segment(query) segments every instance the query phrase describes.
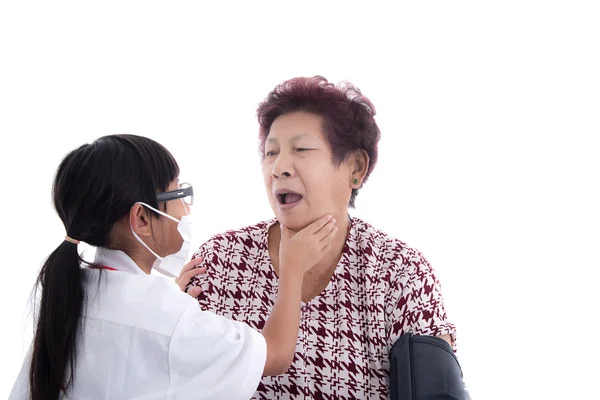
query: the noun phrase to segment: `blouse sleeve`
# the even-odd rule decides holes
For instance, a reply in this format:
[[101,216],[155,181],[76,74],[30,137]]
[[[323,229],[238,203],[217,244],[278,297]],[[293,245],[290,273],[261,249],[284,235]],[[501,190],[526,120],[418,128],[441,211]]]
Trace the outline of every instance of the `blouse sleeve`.
[[410,329],[417,335],[441,336],[449,333],[452,338],[452,347],[456,352],[455,327],[448,319],[444,306],[441,285],[429,263],[421,253],[411,249],[397,259],[396,272],[391,275],[390,289],[386,298],[386,313],[387,317],[386,330],[388,348],[389,350],[399,337]]

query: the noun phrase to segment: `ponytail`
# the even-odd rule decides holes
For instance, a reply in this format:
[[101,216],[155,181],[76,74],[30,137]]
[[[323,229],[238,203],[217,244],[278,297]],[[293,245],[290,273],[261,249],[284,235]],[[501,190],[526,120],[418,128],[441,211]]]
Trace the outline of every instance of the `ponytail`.
[[78,239],[95,248],[106,247],[111,241],[121,242],[118,232],[111,236],[116,223],[127,217],[133,204],[142,201],[157,207],[157,191],[164,191],[179,174],[179,168],[172,155],[160,144],[150,139],[133,135],[109,135],[100,138],[90,144],[85,144],[67,154],[58,167],[53,185],[53,204],[68,236],[48,257],[41,269],[34,290],[39,296],[35,317],[35,330],[29,375],[29,387],[32,400],[56,400],[72,388],[76,374],[77,347],[82,330],[85,297],[82,264],[92,267],[97,265],[83,261],[79,256],[76,243]]
[[34,337],[31,365],[29,376],[31,392],[31,400],[57,400],[62,392],[66,392],[73,382],[77,349],[77,341],[80,330],[80,324],[84,298],[84,294],[80,264],[80,260],[76,244],[65,240],[50,255],[41,269],[36,282],[36,292],[41,286],[41,298]]

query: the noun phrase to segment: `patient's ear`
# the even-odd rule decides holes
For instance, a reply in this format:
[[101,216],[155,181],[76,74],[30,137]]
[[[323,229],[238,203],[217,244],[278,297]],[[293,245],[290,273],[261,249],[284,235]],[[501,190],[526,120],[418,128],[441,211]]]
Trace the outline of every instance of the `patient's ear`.
[[366,175],[368,171],[370,159],[367,153],[364,149],[359,149],[352,152],[350,156],[349,162],[351,163],[350,176],[350,184],[353,189],[359,189],[362,185]]

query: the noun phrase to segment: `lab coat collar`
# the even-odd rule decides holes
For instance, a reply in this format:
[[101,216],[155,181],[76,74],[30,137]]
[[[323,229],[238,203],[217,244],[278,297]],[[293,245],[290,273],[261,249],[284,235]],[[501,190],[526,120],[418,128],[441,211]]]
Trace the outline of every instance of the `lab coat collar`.
[[136,274],[146,274],[126,253],[120,250],[116,250],[105,248],[96,248],[95,263],[104,266],[112,268],[122,272],[126,272]]

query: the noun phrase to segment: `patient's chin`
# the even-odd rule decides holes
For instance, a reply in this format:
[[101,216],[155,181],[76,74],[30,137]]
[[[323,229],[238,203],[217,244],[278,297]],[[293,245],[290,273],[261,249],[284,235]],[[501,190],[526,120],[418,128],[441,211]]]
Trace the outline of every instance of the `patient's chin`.
[[307,220],[304,218],[288,218],[284,217],[282,218],[278,218],[278,221],[292,231],[297,232],[303,229],[309,225],[312,221]]

